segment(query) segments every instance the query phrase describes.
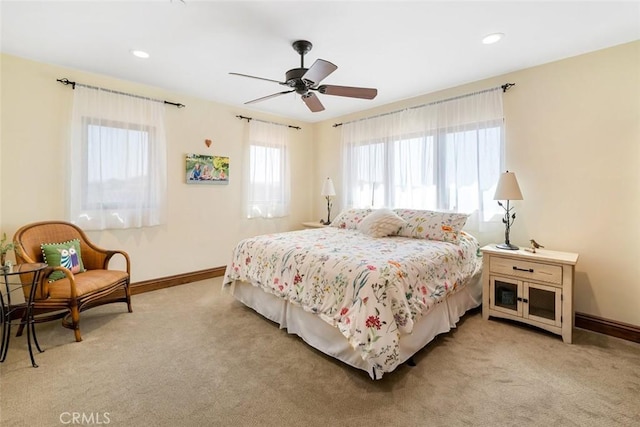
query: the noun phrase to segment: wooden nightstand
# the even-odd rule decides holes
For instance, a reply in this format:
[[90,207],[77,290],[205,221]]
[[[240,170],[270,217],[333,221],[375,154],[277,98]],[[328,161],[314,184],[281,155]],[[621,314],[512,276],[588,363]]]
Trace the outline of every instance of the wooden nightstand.
[[303,222],[302,225],[307,228],[320,228],[325,227],[325,225],[318,221],[316,222]]
[[574,320],[573,302],[574,270],[579,254],[538,249],[535,254],[522,250],[506,250],[498,249],[493,245],[488,245],[481,248],[483,255],[483,302],[482,313],[485,320],[491,316],[509,319],[529,324],[560,335],[565,343],[571,343]]

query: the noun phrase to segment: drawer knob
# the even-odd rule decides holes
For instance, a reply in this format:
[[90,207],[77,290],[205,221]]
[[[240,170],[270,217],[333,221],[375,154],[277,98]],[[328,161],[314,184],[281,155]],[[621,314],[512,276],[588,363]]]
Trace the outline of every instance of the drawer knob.
[[531,268],[527,269],[516,267],[518,266],[513,266],[513,270],[523,271],[532,273],[535,271]]

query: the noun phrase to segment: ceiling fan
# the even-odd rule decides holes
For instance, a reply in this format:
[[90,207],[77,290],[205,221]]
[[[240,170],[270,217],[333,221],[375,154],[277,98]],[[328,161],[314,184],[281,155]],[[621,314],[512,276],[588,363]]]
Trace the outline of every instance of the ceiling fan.
[[293,92],[300,94],[304,102],[312,112],[319,112],[325,109],[320,100],[314,92],[330,95],[366,99],[374,99],[377,94],[377,89],[373,88],[351,87],[347,86],[327,85],[318,85],[321,81],[337,69],[338,67],[330,62],[322,59],[317,59],[308,70],[304,65],[304,55],[310,51],[312,47],[312,43],[305,40],[298,40],[292,43],[292,47],[300,56],[300,68],[292,68],[285,73],[285,82],[244,74],[231,72],[230,74],[273,82],[281,85],[290,87],[291,89],[245,102],[245,104],[252,104]]

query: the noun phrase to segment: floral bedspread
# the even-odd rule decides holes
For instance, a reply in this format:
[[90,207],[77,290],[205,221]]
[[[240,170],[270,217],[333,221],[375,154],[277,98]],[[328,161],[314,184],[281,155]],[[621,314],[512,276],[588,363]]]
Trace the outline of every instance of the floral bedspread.
[[371,366],[384,372],[391,372],[399,362],[398,344],[400,335],[410,333],[416,321],[449,295],[464,287],[468,279],[481,269],[481,261],[477,256],[478,241],[462,231],[459,244],[402,237],[373,238],[354,230],[327,227],[319,229],[312,229],[258,236],[241,241],[234,250],[231,264],[227,268],[222,287],[227,287],[237,280],[247,281],[273,294],[316,314],[326,322],[338,328],[351,344]]

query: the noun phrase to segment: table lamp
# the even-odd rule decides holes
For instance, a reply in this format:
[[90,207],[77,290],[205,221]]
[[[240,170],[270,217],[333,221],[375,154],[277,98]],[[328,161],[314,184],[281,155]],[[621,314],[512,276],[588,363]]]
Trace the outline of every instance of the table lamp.
[[325,225],[329,225],[331,223],[330,218],[331,209],[332,205],[332,200],[330,199],[336,195],[334,185],[332,179],[328,177],[324,182],[322,188],[321,195],[325,197],[327,201],[327,218],[326,222],[322,220],[320,222]]
[[[512,213],[513,207],[510,207],[510,200],[524,200],[518,184],[515,174],[512,172],[507,171],[500,176],[495,194],[493,199],[498,201],[499,206],[503,207],[505,211],[504,217],[502,221],[505,225],[505,243],[496,245],[498,249],[515,250],[520,249],[516,246],[511,244],[509,240],[510,228],[516,217],[515,212]],[[500,200],[506,200],[506,205],[501,202]]]

